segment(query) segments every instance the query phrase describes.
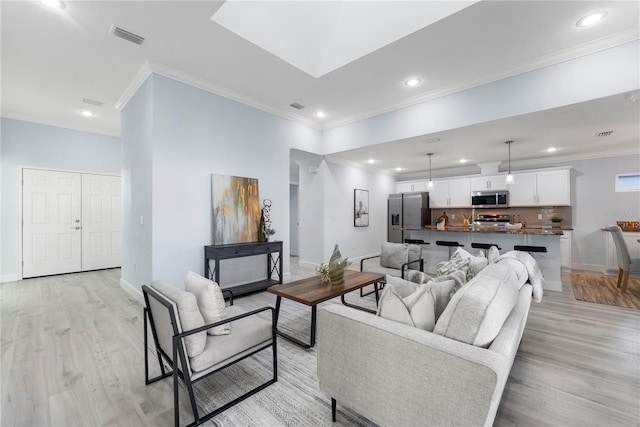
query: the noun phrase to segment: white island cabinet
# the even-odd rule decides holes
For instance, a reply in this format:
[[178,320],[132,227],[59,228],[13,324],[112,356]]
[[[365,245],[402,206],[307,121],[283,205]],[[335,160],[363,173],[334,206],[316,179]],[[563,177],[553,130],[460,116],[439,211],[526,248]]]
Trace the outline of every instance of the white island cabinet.
[[487,243],[499,246],[501,254],[513,250],[515,245],[541,246],[548,248],[546,253],[532,253],[541,270],[545,280],[544,289],[554,291],[562,291],[561,272],[561,238],[560,231],[552,231],[548,233],[542,230],[535,230],[513,233],[502,231],[491,232],[487,231],[464,231],[460,227],[458,231],[414,230],[405,230],[405,236],[414,239],[422,239],[430,245],[422,245],[424,264],[424,271],[430,274],[435,274],[439,262],[446,261],[450,255],[448,247],[436,245],[436,241],[454,241],[462,244],[465,250],[475,253],[479,250],[471,247],[472,242]]

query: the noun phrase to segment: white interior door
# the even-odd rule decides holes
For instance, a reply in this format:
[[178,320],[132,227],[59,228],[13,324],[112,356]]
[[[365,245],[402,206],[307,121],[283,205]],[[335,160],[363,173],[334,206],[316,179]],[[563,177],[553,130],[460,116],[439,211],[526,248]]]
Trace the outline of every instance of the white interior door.
[[77,173],[23,169],[23,278],[81,271],[81,175]]
[[118,176],[82,174],[82,271],[117,267],[121,266],[121,235],[122,231],[121,210],[121,178]]

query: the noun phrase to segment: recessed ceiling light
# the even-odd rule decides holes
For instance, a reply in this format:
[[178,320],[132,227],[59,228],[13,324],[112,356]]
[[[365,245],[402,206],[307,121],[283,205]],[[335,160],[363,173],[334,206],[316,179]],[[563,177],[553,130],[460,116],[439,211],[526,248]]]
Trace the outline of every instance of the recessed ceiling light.
[[64,2],[60,0],[40,0],[40,2],[49,7],[57,9],[65,9],[66,6]]
[[580,28],[590,26],[595,24],[601,21],[607,16],[608,12],[606,11],[599,11],[588,14],[576,22],[576,26]]
[[466,163],[467,161],[467,159],[463,159],[465,158],[461,159],[458,161],[461,163]]
[[368,162],[366,163],[373,164],[378,162],[378,161],[374,159],[370,159],[366,161]]
[[321,118],[322,118],[326,117],[326,113],[323,111],[319,111],[316,113],[316,117]]
[[91,111],[85,110],[83,111],[81,111],[80,114],[86,117],[93,117],[94,115]]
[[398,167],[394,169],[397,171],[401,171],[404,169],[402,167]]
[[546,149],[546,152],[551,153],[557,151],[557,148],[555,147],[550,147]]
[[420,84],[421,83],[421,79],[414,77],[413,77],[404,81],[404,85],[408,87],[414,87]]

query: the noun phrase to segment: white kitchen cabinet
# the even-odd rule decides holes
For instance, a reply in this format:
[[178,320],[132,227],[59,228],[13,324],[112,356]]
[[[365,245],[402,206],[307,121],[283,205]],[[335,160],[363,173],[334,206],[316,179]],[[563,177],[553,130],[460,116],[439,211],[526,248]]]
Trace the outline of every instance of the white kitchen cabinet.
[[[618,262],[615,244],[610,232],[602,231],[606,240],[605,246],[606,248],[606,269],[615,271],[617,274],[618,268]],[[640,239],[640,232],[622,232],[624,240],[629,250],[630,256],[632,258],[640,258],[640,242],[637,241]]]
[[471,178],[471,191],[501,190],[507,190],[506,181],[506,175],[504,174],[502,175],[480,176]]
[[426,180],[421,180],[419,181],[401,181],[396,183],[395,189],[396,193],[414,192],[423,191],[427,191],[427,184],[428,184]]
[[537,172],[537,195],[538,197],[537,204],[547,206],[570,206],[570,172],[567,168],[566,170],[557,170]]
[[524,206],[570,206],[570,174],[568,169],[563,170],[554,170],[514,174],[514,183],[508,186],[509,194],[509,204],[511,207]]
[[461,179],[442,180],[434,181],[434,187],[429,189],[430,205],[431,208],[449,207],[462,208],[471,207],[470,190],[470,178],[459,178]]
[[513,175],[514,179],[514,183],[508,185],[509,195],[509,206],[513,207],[522,206],[533,206],[538,204],[536,203],[537,197],[537,173],[517,173]]

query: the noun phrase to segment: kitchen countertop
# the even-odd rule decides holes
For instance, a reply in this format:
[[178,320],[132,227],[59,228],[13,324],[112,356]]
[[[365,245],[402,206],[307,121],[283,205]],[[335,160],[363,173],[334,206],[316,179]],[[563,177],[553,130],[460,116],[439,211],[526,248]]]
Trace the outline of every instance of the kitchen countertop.
[[549,228],[551,229],[534,228],[530,227],[517,230],[498,229],[489,227],[480,228],[476,227],[452,226],[445,227],[445,230],[437,230],[435,226],[426,226],[422,228],[404,228],[403,231],[422,231],[445,232],[458,232],[475,233],[506,234],[529,235],[554,236],[561,236],[564,234],[561,228]]

